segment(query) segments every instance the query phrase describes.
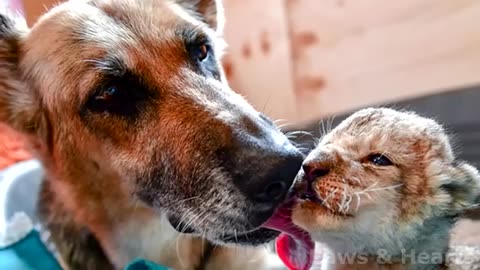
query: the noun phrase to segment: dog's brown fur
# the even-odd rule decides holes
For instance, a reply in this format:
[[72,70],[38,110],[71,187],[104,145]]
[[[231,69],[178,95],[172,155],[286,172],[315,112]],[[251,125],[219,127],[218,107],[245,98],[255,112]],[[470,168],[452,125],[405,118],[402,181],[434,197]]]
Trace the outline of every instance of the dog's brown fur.
[[[71,269],[105,269],[120,268],[136,257],[144,257],[177,269],[236,269],[259,269],[265,266],[263,249],[209,248],[213,245],[204,239],[223,244],[229,242],[259,244],[272,240],[278,233],[258,228],[284,198],[303,157],[268,119],[258,113],[241,97],[229,89],[218,60],[222,52],[222,10],[219,0],[71,0],[52,9],[30,29],[6,16],[0,16],[0,119],[28,136],[34,144],[36,153],[46,167],[47,179],[43,187],[39,209],[66,266]],[[264,192],[277,191],[276,200],[265,201]],[[201,238],[178,234],[170,224],[174,224],[179,231],[190,231]],[[195,57],[208,48],[210,54],[206,60]]]
[[[442,269],[449,246],[449,231],[459,215],[476,206],[480,198],[480,173],[468,164],[455,160],[449,139],[442,127],[434,121],[411,112],[402,112],[384,108],[365,109],[355,113],[322,138],[316,148],[309,154],[304,163],[305,172],[296,186],[300,194],[305,192],[305,186],[310,184],[311,192],[322,201],[303,200],[294,208],[293,215],[294,222],[311,233],[317,241],[325,244],[323,270],[356,269]],[[352,256],[350,263],[342,262],[340,256]],[[478,265],[465,267],[460,269],[477,269]]]

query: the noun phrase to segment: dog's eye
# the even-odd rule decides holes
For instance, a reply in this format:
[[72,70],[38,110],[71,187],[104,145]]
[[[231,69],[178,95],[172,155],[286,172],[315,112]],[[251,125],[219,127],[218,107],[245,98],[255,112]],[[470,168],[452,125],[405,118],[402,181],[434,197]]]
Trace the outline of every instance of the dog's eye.
[[192,63],[195,70],[205,76],[214,78],[220,80],[221,77],[218,66],[216,61],[214,61],[215,57],[215,53],[213,49],[211,41],[206,38],[199,38],[194,42],[190,42],[186,43],[186,46],[190,62]]
[[98,102],[109,103],[107,102],[112,102],[118,94],[118,87],[113,85],[110,85],[100,91],[99,94],[94,97],[94,100]]
[[377,166],[389,166],[393,165],[393,163],[389,158],[382,154],[373,154],[368,156],[368,161],[372,163]]
[[206,44],[207,43],[203,43],[196,46],[195,47],[193,51],[193,55],[195,58],[197,60],[201,62],[208,58],[208,57],[210,53],[211,49],[210,45]]
[[124,89],[118,85],[114,84],[107,84],[100,87],[97,91],[92,97],[90,101],[89,107],[92,111],[99,112],[114,112],[122,107],[126,102],[128,98],[128,95]]
[[144,104],[152,96],[148,88],[141,79],[132,74],[127,73],[122,76],[114,76],[109,78],[105,78],[104,82],[98,86],[90,97],[86,105],[88,110],[95,113],[108,113],[112,115],[134,117]]

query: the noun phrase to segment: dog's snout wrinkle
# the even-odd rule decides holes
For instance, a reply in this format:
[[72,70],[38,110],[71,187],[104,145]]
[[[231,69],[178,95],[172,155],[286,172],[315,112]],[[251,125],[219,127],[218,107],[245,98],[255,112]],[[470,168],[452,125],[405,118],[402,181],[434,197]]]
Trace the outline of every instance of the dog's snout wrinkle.
[[240,119],[242,129],[243,129],[245,133],[251,135],[249,136],[258,137],[262,134],[262,131],[260,125],[254,119],[245,116]]

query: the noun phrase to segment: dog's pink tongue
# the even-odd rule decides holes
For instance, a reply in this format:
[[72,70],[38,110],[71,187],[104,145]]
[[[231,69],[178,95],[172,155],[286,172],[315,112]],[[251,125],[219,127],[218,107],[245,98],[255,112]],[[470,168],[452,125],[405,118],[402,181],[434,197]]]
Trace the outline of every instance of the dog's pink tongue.
[[309,270],[313,263],[314,253],[314,243],[309,234],[292,223],[291,217],[293,204],[293,199],[279,208],[275,213],[262,227],[268,228],[282,232],[276,241],[276,245],[277,253],[281,259],[290,270]]

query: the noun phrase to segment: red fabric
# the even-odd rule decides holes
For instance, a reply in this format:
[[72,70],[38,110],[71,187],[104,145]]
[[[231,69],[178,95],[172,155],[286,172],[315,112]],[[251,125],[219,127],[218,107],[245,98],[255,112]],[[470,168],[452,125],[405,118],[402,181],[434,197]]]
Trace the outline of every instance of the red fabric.
[[15,163],[29,159],[33,156],[26,150],[25,143],[25,139],[19,134],[4,124],[0,123],[0,170],[5,168]]

